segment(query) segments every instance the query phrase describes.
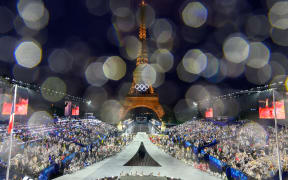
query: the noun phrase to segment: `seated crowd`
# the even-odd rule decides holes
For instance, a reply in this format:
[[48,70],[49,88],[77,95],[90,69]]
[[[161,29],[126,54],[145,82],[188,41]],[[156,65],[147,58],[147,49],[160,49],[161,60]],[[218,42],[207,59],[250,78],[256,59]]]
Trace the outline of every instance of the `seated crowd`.
[[[225,179],[225,172],[213,172],[209,169],[207,161],[202,161],[204,155],[200,152],[196,153],[193,150],[192,146],[198,148],[203,147],[203,151],[212,156],[220,160],[233,168],[241,171],[250,177],[261,179],[270,178],[276,175],[278,170],[277,155],[277,150],[275,138],[275,132],[274,128],[269,126],[263,127],[255,122],[242,122],[231,125],[221,126],[217,125],[212,122],[208,122],[201,120],[196,120],[194,121],[190,121],[172,128],[168,129],[168,135],[156,135],[150,136],[151,141],[159,146],[166,152],[175,157],[195,166],[196,167],[214,174]],[[284,127],[278,128],[279,145],[282,168],[282,171],[287,171],[288,157],[286,150],[288,141],[287,136],[288,129]],[[190,142],[191,146],[187,146],[186,142]]]
[[[127,144],[132,141],[133,136],[122,136],[118,133],[117,129],[110,125],[100,121],[97,121],[97,123],[86,120],[81,120],[79,121],[61,122],[42,125],[32,126],[15,125],[12,149],[11,164],[11,170],[30,177],[37,178],[43,170],[53,164],[57,164],[62,175],[63,174],[70,173],[113,155],[121,150]],[[7,132],[7,126],[0,129],[0,159],[3,167],[7,165],[7,161],[9,146],[9,138]],[[71,154],[75,155],[71,159],[65,160]]]

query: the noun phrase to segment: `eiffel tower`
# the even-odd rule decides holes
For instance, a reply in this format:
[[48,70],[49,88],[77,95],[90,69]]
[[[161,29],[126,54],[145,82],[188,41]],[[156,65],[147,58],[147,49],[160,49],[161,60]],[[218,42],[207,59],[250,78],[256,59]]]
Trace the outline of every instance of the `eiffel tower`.
[[137,108],[142,107],[150,109],[155,112],[159,119],[161,121],[164,114],[164,110],[159,102],[158,94],[154,90],[150,81],[149,80],[149,74],[143,72],[148,66],[148,55],[146,39],[147,39],[147,31],[145,23],[145,9],[147,5],[144,0],[142,0],[140,7],[140,15],[139,36],[139,40],[141,43],[141,48],[138,55],[136,63],[136,67],[133,73],[133,81],[130,89],[124,101],[122,109],[120,111],[120,119],[123,119],[130,110]]

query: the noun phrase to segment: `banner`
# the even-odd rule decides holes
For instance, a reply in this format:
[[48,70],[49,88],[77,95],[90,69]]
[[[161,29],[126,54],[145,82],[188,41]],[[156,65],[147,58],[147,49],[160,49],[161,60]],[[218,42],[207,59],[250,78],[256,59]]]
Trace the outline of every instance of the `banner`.
[[65,110],[64,115],[66,116],[70,116],[71,115],[71,111],[72,103],[71,101],[65,101]]
[[[22,98],[19,98],[18,101],[18,103],[16,103],[15,111],[15,115],[27,115],[28,111],[28,98],[26,99]],[[2,115],[10,115],[12,110],[12,103],[10,102],[4,102],[2,108]]]
[[213,108],[210,108],[206,110],[205,114],[205,118],[213,118]]
[[72,109],[72,116],[79,116],[79,106],[74,106]]
[[[274,119],[274,104],[272,101],[272,105],[270,107],[269,105],[269,99],[264,100],[266,101],[259,101],[259,118],[262,119]],[[276,107],[275,105],[276,111],[276,115],[277,119],[285,119],[285,109],[284,100],[279,100],[281,101],[276,101]],[[262,106],[260,105],[264,103],[265,103],[263,108],[263,104]]]

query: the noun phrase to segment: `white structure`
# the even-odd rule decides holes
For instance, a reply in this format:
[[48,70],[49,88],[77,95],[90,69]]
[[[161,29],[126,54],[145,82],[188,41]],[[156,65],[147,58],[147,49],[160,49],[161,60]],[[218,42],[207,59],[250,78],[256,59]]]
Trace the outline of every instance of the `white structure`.
[[[118,176],[122,173],[127,173],[132,174],[143,172],[144,175],[149,175],[147,174],[153,173],[153,175],[157,175],[160,171],[160,176],[176,177],[185,180],[197,179],[198,180],[215,180],[219,178],[210,175],[192,167],[193,166],[188,165],[177,159],[172,157],[165,153],[152,143],[150,141],[146,133],[138,133],[132,142],[121,152],[114,156],[95,164],[77,172],[57,178],[59,180],[93,179],[114,176]],[[139,147],[141,142],[143,142],[146,149],[150,156],[162,166],[160,167],[138,166],[122,166],[127,162],[134,156],[137,151]]]

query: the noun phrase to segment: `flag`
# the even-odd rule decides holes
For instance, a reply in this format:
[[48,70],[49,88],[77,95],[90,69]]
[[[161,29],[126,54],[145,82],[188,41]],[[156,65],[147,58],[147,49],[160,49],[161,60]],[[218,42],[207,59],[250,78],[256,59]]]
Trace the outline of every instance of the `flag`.
[[15,85],[14,96],[14,102],[13,100],[12,105],[10,117],[8,129],[8,134],[10,134],[13,129],[14,120],[15,108],[16,101],[17,89],[17,85]]
[[13,102],[12,105],[12,110],[10,116],[9,124],[8,129],[8,134],[10,134],[13,128],[14,118],[14,106],[13,108],[14,104]]

